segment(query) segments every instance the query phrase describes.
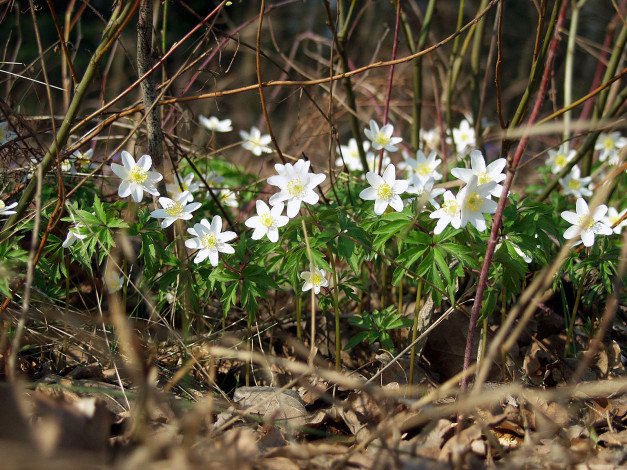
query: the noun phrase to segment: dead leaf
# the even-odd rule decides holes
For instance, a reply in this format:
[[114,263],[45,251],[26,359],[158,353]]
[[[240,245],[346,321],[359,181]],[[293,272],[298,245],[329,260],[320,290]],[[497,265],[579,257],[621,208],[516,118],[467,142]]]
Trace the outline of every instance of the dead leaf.
[[307,413],[304,403],[297,392],[293,390],[285,390],[275,387],[239,387],[234,394],[234,402],[238,404],[241,410],[247,413],[260,416],[265,420],[290,428],[296,428],[304,426]]

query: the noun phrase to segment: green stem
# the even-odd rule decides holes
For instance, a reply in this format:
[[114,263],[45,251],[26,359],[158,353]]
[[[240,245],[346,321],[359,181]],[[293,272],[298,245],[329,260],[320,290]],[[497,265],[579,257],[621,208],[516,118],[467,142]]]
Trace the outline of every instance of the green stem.
[[335,257],[331,248],[330,244],[326,244],[329,250],[332,270],[333,286],[333,296],[335,320],[335,333],[336,355],[336,370],[340,372],[342,368],[341,351],[341,342],[340,319],[339,299],[338,284],[338,276],[335,263]]
[[302,297],[298,294],[296,301],[296,312],[297,334],[297,338],[302,341],[302,327],[301,323],[302,319]]
[[[455,65],[458,61],[459,57],[458,58],[459,50],[460,36],[456,36],[453,42],[453,46],[449,63],[454,65],[449,69],[446,93],[446,117],[448,126],[450,129],[451,119],[451,105],[452,89],[454,86],[454,71]],[[463,25],[463,17],[465,2],[465,0],[460,0],[457,20],[456,31],[459,31]]]
[[[573,2],[573,8],[570,25],[566,54],[564,78],[564,107],[567,108],[572,103],[572,89],[573,69],[575,52],[576,38],[580,14],[581,9],[586,2],[586,0],[581,0],[577,2]],[[564,127],[563,140],[565,141],[569,139],[570,135],[570,111],[564,112]]]
[[[569,352],[569,347],[572,341],[574,345],[573,334],[574,322],[576,317],[581,298],[588,267],[587,265],[583,267],[583,271],[576,295],[575,301],[571,315],[568,327],[566,342],[564,352],[566,356]],[[573,354],[577,352],[573,350]]]
[[[415,342],[418,336],[418,326],[420,310],[420,305],[422,293],[423,283],[421,278],[418,282],[417,289],[415,305],[414,320],[412,331],[412,343]],[[416,349],[417,345],[416,344],[411,348],[410,361],[409,385],[413,385],[414,370],[414,366],[416,354]]]
[[[501,326],[505,323],[506,318],[507,296],[507,292],[505,288],[501,292]],[[506,352],[505,348],[501,348],[501,359],[503,370],[503,380],[507,380],[508,376],[507,373]]]

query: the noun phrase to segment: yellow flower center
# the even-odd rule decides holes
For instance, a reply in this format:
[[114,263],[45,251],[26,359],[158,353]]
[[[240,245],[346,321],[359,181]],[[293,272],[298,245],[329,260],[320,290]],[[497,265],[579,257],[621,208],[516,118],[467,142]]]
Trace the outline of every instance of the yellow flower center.
[[615,144],[613,139],[609,138],[605,138],[603,142],[603,147],[604,149],[609,151],[614,149],[615,148]]
[[565,155],[561,154],[557,156],[555,160],[555,165],[560,168],[563,168],[568,162],[568,161]]
[[584,230],[588,230],[592,228],[594,226],[594,222],[593,218],[589,215],[585,215],[578,218],[578,225]]
[[305,186],[299,178],[295,178],[290,180],[287,185],[287,189],[290,195],[294,197],[303,197],[305,190]]
[[386,200],[390,198],[393,194],[392,188],[391,188],[389,184],[385,183],[381,183],[377,188],[377,198],[379,199]]
[[466,200],[466,205],[467,209],[469,209],[473,211],[479,211],[483,204],[483,200],[481,196],[476,192],[474,192],[469,195]]
[[2,211],[6,206],[4,202],[5,201],[0,200],[0,211]]
[[180,202],[176,201],[174,201],[174,202],[170,204],[165,208],[165,212],[170,216],[172,217],[176,217],[180,215],[183,211],[183,206]]
[[70,161],[66,160],[63,160],[65,161],[61,162],[61,169],[63,172],[67,172],[71,170],[72,165]]
[[388,144],[390,139],[386,134],[382,132],[378,132],[375,138],[375,142],[380,146],[384,146]]
[[477,175],[479,185],[485,184],[492,181],[492,179],[488,174],[487,172],[479,172]]
[[181,182],[179,186],[180,186],[181,192],[183,192],[189,190],[189,186],[184,182]]
[[323,277],[316,273],[314,273],[310,278],[310,283],[311,281],[312,285],[317,286],[321,285],[324,279]]
[[135,166],[129,172],[128,178],[132,182],[137,184],[141,184],[145,182],[148,176],[147,171],[142,168],[143,167]]
[[113,277],[107,282],[108,286],[111,291],[116,291],[120,289],[121,285],[120,281],[114,277]]
[[211,233],[204,235],[201,239],[201,243],[205,249],[211,250],[215,250],[217,247],[217,237],[212,233]]
[[0,127],[0,141],[4,140],[5,135],[5,131],[4,129]]
[[459,204],[456,199],[451,199],[446,201],[445,201],[442,207],[446,213],[450,216],[454,216],[459,210]]
[[265,213],[261,215],[260,215],[259,219],[262,225],[269,228],[273,225],[274,219],[270,213]]
[[575,190],[577,190],[581,188],[581,184],[580,180],[576,179],[571,179],[568,184],[569,188]]
[[460,143],[463,143],[469,140],[470,140],[470,135],[468,132],[464,131],[462,131],[460,135]]
[[431,168],[429,164],[427,163],[421,163],[423,164],[418,164],[416,172],[422,176],[426,176],[431,172]]
[[79,163],[81,167],[83,167],[89,164],[90,160],[90,157],[81,152],[79,152],[77,156],[76,154],[76,159]]
[[613,225],[617,223],[620,219],[621,218],[617,215],[615,216],[609,216],[609,220],[611,225]]

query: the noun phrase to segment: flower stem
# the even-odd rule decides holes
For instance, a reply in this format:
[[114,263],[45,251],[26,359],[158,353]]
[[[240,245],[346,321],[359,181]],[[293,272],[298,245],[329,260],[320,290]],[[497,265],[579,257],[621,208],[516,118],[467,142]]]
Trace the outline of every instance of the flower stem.
[[[418,326],[420,309],[420,305],[422,293],[423,283],[421,278],[418,282],[416,296],[414,316],[414,321],[412,329],[412,343],[415,342],[418,336]],[[415,343],[411,350],[410,357],[409,386],[413,385],[414,370],[414,366],[416,353],[416,346]]]
[[[583,271],[578,288],[576,295],[575,302],[571,314],[568,327],[565,347],[564,352],[566,356],[569,352],[569,348],[572,342],[574,346],[573,334],[574,324],[581,298],[588,267],[587,265],[583,267]],[[573,355],[575,352],[573,348]]]
[[335,334],[336,356],[336,370],[340,372],[342,368],[341,353],[341,342],[340,319],[339,299],[338,290],[338,278],[335,261],[335,257],[331,248],[330,244],[326,244],[329,250],[332,270],[333,286],[333,296],[335,320]]
[[302,319],[302,297],[298,294],[296,301],[296,312],[297,334],[297,338],[302,341],[302,327],[301,323]]

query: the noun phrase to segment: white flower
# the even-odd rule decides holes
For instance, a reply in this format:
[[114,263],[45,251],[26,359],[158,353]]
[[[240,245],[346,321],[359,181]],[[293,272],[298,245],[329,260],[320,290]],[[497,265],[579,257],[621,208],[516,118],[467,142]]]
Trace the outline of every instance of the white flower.
[[72,156],[79,164],[80,170],[87,170],[95,168],[96,165],[91,161],[93,154],[93,149],[89,149],[84,152],[77,150],[73,152]]
[[[623,227],[627,225],[627,219],[626,219],[619,223],[617,222],[627,213],[627,209],[625,209],[619,213],[615,208],[609,206],[607,214],[602,220],[602,222],[609,226],[614,228],[612,229],[615,234],[620,234]],[[616,224],[618,224],[614,227],[613,226]]]
[[131,154],[126,151],[122,151],[121,155],[123,166],[113,163],[111,166],[112,171],[122,180],[118,190],[118,196],[125,197],[131,195],[136,202],[141,202],[144,190],[155,197],[160,194],[154,185],[162,179],[161,173],[149,171],[152,163],[152,158],[148,155],[143,155],[136,164]]
[[110,272],[104,279],[103,277],[103,282],[109,293],[111,294],[120,290],[124,286],[125,280],[124,276],[118,274],[114,272]]
[[451,191],[447,190],[444,194],[444,202],[441,208],[429,214],[431,219],[439,219],[434,230],[434,234],[439,234],[450,224],[456,229],[460,228],[461,224],[461,206]]
[[65,173],[74,173],[75,171],[74,169],[73,162],[68,159],[62,161],[60,165],[61,167],[61,171]]
[[179,197],[181,193],[188,192],[188,194],[186,202],[193,202],[193,192],[197,191],[200,187],[200,183],[195,181],[194,182],[195,173],[190,173],[184,177],[179,184],[178,181],[172,184],[168,184],[166,188],[169,194],[175,199]]
[[240,135],[243,141],[242,146],[244,148],[251,151],[255,156],[259,156],[263,153],[271,153],[272,149],[268,145],[271,141],[271,136],[267,134],[262,136],[258,127],[252,126],[250,133],[244,131],[240,131]]
[[[477,185],[482,185],[492,181],[499,183],[505,179],[506,175],[502,172],[506,165],[506,158],[500,158],[491,163],[486,167],[485,161],[481,151],[475,150],[470,153],[471,163],[471,169],[459,168],[455,168],[451,170],[451,174],[464,182],[469,183],[471,177],[475,175],[478,181]],[[490,196],[500,197],[503,187],[502,185],[496,184]]]
[[211,224],[205,219],[194,225],[193,229],[188,229],[189,234],[195,235],[195,238],[188,239],[184,242],[187,248],[199,250],[194,260],[196,264],[202,262],[208,257],[213,267],[217,266],[219,261],[219,252],[230,254],[235,252],[234,248],[226,243],[236,237],[236,233],[229,231],[221,232],[222,226],[222,221],[221,217],[216,215],[212,220]]
[[380,130],[378,125],[374,120],[370,120],[370,129],[366,128],[364,131],[367,137],[372,142],[373,150],[379,150],[384,149],[390,152],[398,151],[398,149],[395,145],[401,142],[403,138],[397,137],[392,137],[394,129],[391,124],[386,124]]
[[486,225],[484,213],[491,214],[496,213],[497,203],[489,198],[497,184],[493,181],[478,185],[478,179],[476,175],[472,175],[467,185],[460,190],[457,196],[460,205],[461,217],[461,227],[465,227],[469,221],[477,230],[482,231],[486,230]]
[[557,174],[561,172],[567,165],[576,155],[576,150],[569,150],[569,147],[567,143],[565,143],[556,150],[552,150],[552,149],[548,151],[548,157],[546,161],[546,165],[551,167],[552,174]]
[[359,197],[365,200],[374,200],[374,210],[375,214],[379,215],[383,214],[389,205],[396,211],[402,211],[404,206],[400,194],[404,193],[408,188],[409,184],[408,180],[396,180],[394,164],[391,164],[386,167],[382,177],[373,172],[367,172],[366,178],[371,187],[365,189],[360,192]]
[[[417,194],[419,198],[429,202],[437,209],[440,209],[440,204],[434,199],[441,195],[445,192],[445,188],[433,188],[435,182],[433,176],[424,182],[421,178],[414,174],[409,179],[409,186],[406,192],[410,193]],[[408,199],[409,203],[413,202],[413,199]]]
[[580,178],[580,169],[576,164],[571,170],[571,172],[564,178],[560,178],[559,182],[564,189],[564,194],[567,195],[571,194],[577,197],[588,196],[592,196],[592,191],[586,187],[593,181],[591,177]]
[[158,201],[163,208],[152,211],[150,215],[154,218],[162,218],[164,219],[161,224],[161,228],[165,228],[169,226],[177,220],[190,220],[192,217],[192,212],[198,209],[202,204],[198,202],[187,204],[189,193],[188,191],[181,193],[176,198],[172,199],[165,197],[159,197]]
[[73,245],[77,240],[83,240],[89,235],[80,233],[80,228],[85,226],[81,223],[76,223],[73,227],[69,229],[66,238],[62,244],[62,248],[67,248]]
[[329,283],[327,278],[326,280],[326,271],[313,266],[310,271],[305,271],[300,273],[301,279],[305,281],[301,291],[305,292],[313,288],[314,294],[319,294],[321,287],[326,287]]
[[221,203],[226,206],[233,207],[238,207],[237,194],[239,193],[226,189],[225,189],[220,191],[218,198]]
[[218,132],[228,132],[232,131],[232,122],[229,118],[221,121],[216,117],[214,116],[207,118],[199,114],[199,120],[201,124],[206,128],[211,131]]
[[406,169],[410,172],[411,177],[415,176],[420,179],[423,183],[432,178],[435,180],[439,180],[444,176],[435,170],[440,165],[441,160],[437,158],[437,152],[430,152],[428,159],[421,150],[418,150],[416,154],[416,159],[406,156],[405,163],[399,164],[399,168]]
[[289,163],[282,165],[274,165],[279,174],[272,176],[267,179],[268,184],[279,187],[280,192],[275,194],[270,198],[269,203],[273,206],[281,202],[287,201],[287,216],[291,218],[295,217],[299,211],[302,202],[309,204],[314,204],[318,202],[319,198],[318,194],[313,191],[314,188],[323,182],[326,178],[326,174],[317,174],[309,173],[310,162],[300,159],[293,165]]
[[571,211],[563,211],[560,216],[573,226],[567,229],[564,234],[564,239],[572,239],[581,236],[581,240],[586,247],[590,247],[594,244],[595,234],[608,235],[612,235],[613,231],[609,225],[602,221],[608,209],[605,205],[598,206],[592,214],[584,198],[578,198],[576,202],[576,213]]
[[432,150],[437,150],[439,147],[441,138],[440,133],[437,129],[431,129],[429,130],[421,130],[420,135],[421,139],[426,147]]
[[8,128],[9,123],[7,122],[0,122],[0,145],[3,145],[17,137],[17,134],[9,129]]
[[[461,121],[459,128],[452,129],[453,138],[457,151],[461,153],[468,149],[476,146],[476,140],[475,131],[473,127],[471,127],[470,122],[466,119]],[[447,139],[449,143],[451,143],[451,139]]]
[[[363,166],[359,154],[359,150],[355,139],[351,138],[349,141],[348,146],[341,145],[337,152],[341,155],[336,160],[336,166],[342,166],[345,164],[350,171],[360,170],[358,171],[363,171]],[[366,154],[366,158],[368,162],[374,160],[375,156],[373,152],[368,152],[370,145],[370,141],[363,141],[362,143],[363,149]]]
[[18,203],[14,202],[8,205],[6,205],[4,201],[0,199],[0,216],[3,215],[8,215],[15,214],[16,212],[9,209],[16,207]]
[[270,209],[266,203],[257,199],[256,204],[257,216],[251,217],[244,222],[246,226],[254,229],[251,239],[256,240],[260,240],[265,234],[272,243],[277,242],[279,237],[278,228],[286,225],[290,221],[289,217],[283,216],[281,214],[284,208],[284,203],[279,203]]
[[617,165],[620,160],[620,151],[627,143],[627,139],[621,136],[619,132],[613,132],[608,134],[604,133],[600,134],[595,145],[595,149],[600,150],[599,159],[603,163],[606,159],[610,165]]

